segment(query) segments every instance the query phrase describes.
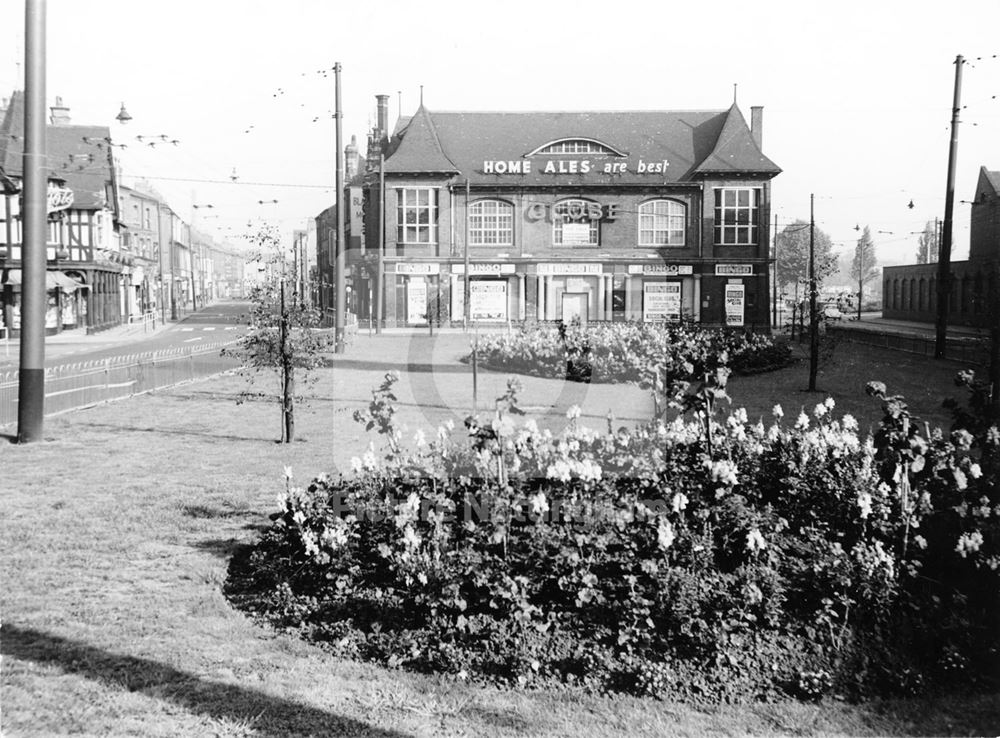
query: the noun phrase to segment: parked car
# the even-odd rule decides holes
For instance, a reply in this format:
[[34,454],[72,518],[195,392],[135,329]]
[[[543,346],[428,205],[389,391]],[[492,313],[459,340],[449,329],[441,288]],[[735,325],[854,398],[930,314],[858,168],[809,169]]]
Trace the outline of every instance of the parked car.
[[837,321],[841,320],[845,317],[843,312],[838,307],[831,305],[829,305],[824,308],[823,313],[825,319],[830,320]]

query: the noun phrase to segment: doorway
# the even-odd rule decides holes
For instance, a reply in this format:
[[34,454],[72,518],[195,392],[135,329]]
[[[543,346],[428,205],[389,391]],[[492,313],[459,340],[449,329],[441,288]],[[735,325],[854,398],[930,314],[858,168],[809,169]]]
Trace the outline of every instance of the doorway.
[[564,323],[570,323],[574,318],[578,318],[582,326],[586,325],[588,320],[588,293],[584,292],[562,293],[562,319]]

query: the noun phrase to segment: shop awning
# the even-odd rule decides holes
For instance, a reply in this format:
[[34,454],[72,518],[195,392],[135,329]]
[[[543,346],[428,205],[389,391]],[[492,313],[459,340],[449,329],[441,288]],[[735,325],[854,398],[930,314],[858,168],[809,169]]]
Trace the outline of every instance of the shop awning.
[[[73,292],[84,284],[61,271],[56,271],[50,270],[46,272],[46,289],[49,290],[60,288],[68,292]],[[22,275],[21,270],[13,269],[8,271],[4,283],[19,287],[22,283]]]

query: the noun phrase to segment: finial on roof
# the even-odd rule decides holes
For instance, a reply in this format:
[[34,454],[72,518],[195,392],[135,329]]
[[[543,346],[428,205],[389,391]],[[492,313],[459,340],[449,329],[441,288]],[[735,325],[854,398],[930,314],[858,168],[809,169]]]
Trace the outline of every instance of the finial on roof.
[[423,85],[420,85],[420,107],[423,107],[423,102],[424,104],[423,97]]
[[737,91],[738,83],[734,83],[733,86],[733,105],[737,104]]

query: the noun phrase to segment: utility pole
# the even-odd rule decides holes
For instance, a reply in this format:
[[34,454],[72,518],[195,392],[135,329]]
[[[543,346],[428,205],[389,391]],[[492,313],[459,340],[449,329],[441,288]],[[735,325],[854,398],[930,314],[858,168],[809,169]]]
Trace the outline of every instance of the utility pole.
[[817,291],[815,268],[814,237],[815,228],[814,215],[814,194],[810,194],[810,230],[809,253],[810,309],[810,348],[809,391],[815,391],[818,368],[819,345],[818,336]]
[[467,330],[471,314],[470,310],[471,292],[469,247],[470,229],[469,215],[470,209],[470,183],[467,177],[465,189],[466,190],[465,205],[465,221],[464,260],[463,305],[463,322],[464,330]]
[[774,220],[773,247],[774,260],[773,275],[773,296],[772,319],[772,327],[778,327],[778,264],[777,260],[778,254],[777,245],[778,217],[775,213]]
[[346,260],[345,225],[343,154],[342,139],[341,78],[341,65],[338,61],[334,66],[335,76],[335,104],[336,188],[336,206],[337,228],[335,268],[336,311],[335,316],[335,353],[345,353],[346,295],[346,280],[345,276]]
[[[385,163],[384,153],[380,153],[379,162],[379,221],[376,282],[376,323],[375,330],[376,334],[381,334],[383,321],[384,285],[385,285],[384,270],[385,238],[385,220],[386,216],[384,167]],[[380,137],[384,138],[385,132],[379,131]],[[380,148],[382,144],[380,140]]]
[[25,0],[25,89],[23,171],[22,290],[20,358],[18,381],[18,444],[42,440],[43,430],[45,386],[44,354],[45,346],[47,213],[47,151],[45,113],[46,78],[46,0]]
[[950,144],[949,150],[944,218],[938,260],[938,276],[937,280],[938,300],[936,323],[935,358],[945,359],[949,300],[951,285],[950,263],[953,228],[953,214],[956,165],[960,106],[962,67],[964,63],[963,56],[958,54],[955,61],[955,75]]

